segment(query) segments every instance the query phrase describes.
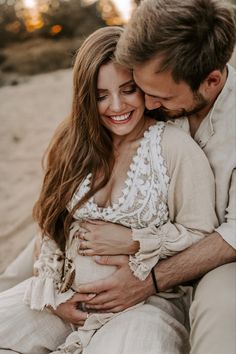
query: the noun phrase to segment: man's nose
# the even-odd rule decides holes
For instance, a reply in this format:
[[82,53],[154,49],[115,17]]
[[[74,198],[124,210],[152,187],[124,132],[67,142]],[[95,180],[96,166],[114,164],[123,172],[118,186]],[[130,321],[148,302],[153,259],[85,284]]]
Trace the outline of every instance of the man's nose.
[[145,105],[148,110],[152,110],[154,109],[159,108],[163,105],[162,104],[159,99],[151,97],[147,95],[145,95]]

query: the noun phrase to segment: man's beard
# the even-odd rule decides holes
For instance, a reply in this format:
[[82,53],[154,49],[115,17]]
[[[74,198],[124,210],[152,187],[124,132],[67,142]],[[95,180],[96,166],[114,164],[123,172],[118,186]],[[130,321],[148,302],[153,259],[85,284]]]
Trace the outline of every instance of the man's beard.
[[161,107],[157,109],[158,115],[161,120],[176,119],[183,117],[189,117],[195,114],[196,114],[209,105],[208,101],[204,98],[202,94],[198,92],[194,92],[194,99],[196,103],[194,107],[190,110],[189,111],[185,109],[175,110],[169,110]]

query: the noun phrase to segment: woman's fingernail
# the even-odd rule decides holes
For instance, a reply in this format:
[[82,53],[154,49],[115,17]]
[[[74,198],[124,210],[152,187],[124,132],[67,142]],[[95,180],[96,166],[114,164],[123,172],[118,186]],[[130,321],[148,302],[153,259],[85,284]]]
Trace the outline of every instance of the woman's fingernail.
[[99,261],[98,262],[101,260],[101,256],[97,255],[93,257],[95,260],[95,261]]
[[93,293],[92,293],[88,295],[88,298],[91,299],[95,297],[97,295]]

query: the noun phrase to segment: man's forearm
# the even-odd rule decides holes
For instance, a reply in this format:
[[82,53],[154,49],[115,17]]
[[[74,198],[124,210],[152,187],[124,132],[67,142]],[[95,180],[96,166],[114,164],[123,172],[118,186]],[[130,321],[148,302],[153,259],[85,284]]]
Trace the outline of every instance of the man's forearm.
[[189,248],[167,259],[160,261],[155,268],[155,272],[159,290],[164,291],[169,289],[176,285],[182,284],[182,283],[199,278],[209,271],[221,265],[235,261],[236,261],[236,251],[228,244],[224,240],[216,231]]

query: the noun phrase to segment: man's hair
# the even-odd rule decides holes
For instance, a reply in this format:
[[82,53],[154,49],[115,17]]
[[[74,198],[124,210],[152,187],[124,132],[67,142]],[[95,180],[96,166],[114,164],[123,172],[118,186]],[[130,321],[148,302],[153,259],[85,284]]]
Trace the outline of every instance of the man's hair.
[[162,61],[157,71],[171,70],[173,78],[177,83],[183,80],[194,90],[198,89],[200,85],[213,70],[218,70],[223,71],[232,54],[236,40],[236,29],[232,5],[222,0],[144,0],[136,10],[119,41],[116,52],[116,58],[119,63],[132,68],[136,65],[144,64],[151,59],[159,57]]

